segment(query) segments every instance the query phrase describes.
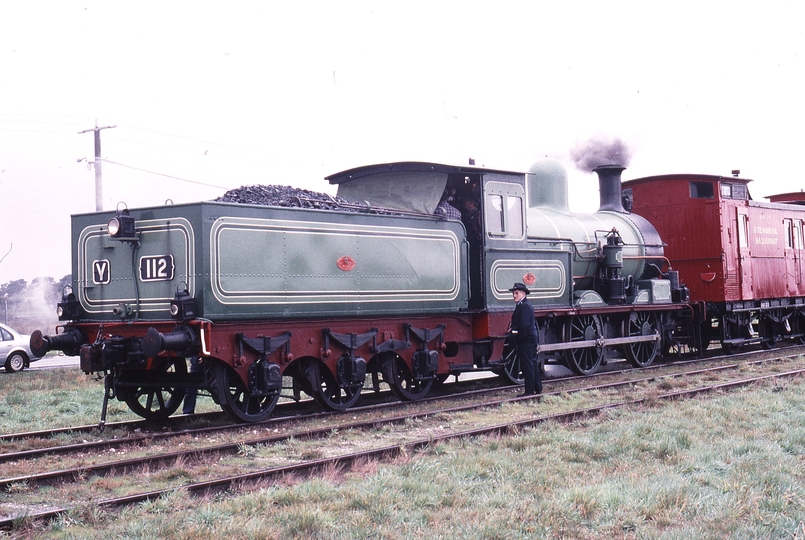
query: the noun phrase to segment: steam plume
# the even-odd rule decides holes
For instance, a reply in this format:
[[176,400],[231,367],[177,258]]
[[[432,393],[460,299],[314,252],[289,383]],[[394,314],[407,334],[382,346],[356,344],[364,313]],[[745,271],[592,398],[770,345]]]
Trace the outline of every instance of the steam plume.
[[609,137],[602,135],[598,135],[593,137],[585,143],[578,143],[576,147],[572,149],[570,155],[578,169],[588,172],[601,165],[606,165],[615,164],[627,167],[631,157],[631,152],[625,142],[617,137]]

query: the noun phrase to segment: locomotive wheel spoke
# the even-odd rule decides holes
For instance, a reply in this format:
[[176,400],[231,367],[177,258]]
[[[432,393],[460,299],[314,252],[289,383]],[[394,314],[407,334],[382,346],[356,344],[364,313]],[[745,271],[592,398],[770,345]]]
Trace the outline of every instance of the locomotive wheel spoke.
[[218,398],[223,410],[236,421],[250,423],[263,421],[271,415],[280,397],[280,391],[264,396],[252,396],[245,387],[239,376],[225,365],[219,364],[217,376],[218,380]]
[[402,400],[413,401],[426,397],[432,388],[434,383],[434,379],[416,380],[408,366],[400,357],[395,355],[384,360],[382,366],[384,378],[389,385],[392,392],[395,396]]
[[347,409],[356,403],[360,396],[362,386],[356,387],[341,387],[339,383],[326,367],[320,367],[316,371],[317,379],[317,383],[316,387],[312,388],[312,396],[319,405],[328,410],[339,411]]
[[[624,335],[628,337],[638,337],[656,335],[658,328],[656,314],[649,312],[632,312],[624,323],[625,324]],[[661,342],[658,340],[632,343],[626,344],[625,351],[627,358],[632,365],[639,367],[648,366],[655,360],[660,350]]]
[[[158,388],[149,386],[124,390],[124,401],[134,413],[148,420],[161,420],[167,418],[177,410],[183,401],[185,392],[183,388],[165,386]],[[185,358],[164,359],[163,373],[185,374],[187,370]]]
[[[566,350],[565,359],[568,367],[577,374],[586,375],[596,372],[600,367],[603,357],[603,348],[598,346]],[[603,336],[603,326],[599,316],[595,315],[578,315],[572,317],[566,328],[566,338],[569,342],[594,340]]]

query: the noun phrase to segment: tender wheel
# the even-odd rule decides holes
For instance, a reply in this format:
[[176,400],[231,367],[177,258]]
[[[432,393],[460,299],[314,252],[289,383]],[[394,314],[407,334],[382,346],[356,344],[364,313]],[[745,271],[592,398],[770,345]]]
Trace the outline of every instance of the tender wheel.
[[[632,312],[625,323],[624,336],[631,337],[652,336],[657,335],[658,331],[657,318],[655,313],[649,312]],[[660,350],[661,344],[660,340],[649,341],[630,343],[624,347],[627,359],[636,367],[641,367],[650,365],[656,358]]]
[[230,417],[239,422],[254,423],[266,420],[272,413],[280,396],[280,391],[264,396],[251,396],[237,373],[223,364],[219,364],[217,368],[216,381],[218,400],[222,408]]
[[[573,317],[566,326],[566,341],[573,342],[595,340],[603,336],[603,327],[600,317],[596,315],[579,315]],[[603,357],[603,347],[592,347],[566,350],[565,355],[566,363],[571,370],[580,375],[587,375],[596,372],[600,367]]]
[[516,352],[516,348],[508,343],[505,343],[503,353],[504,371],[500,374],[513,384],[520,385],[524,385],[524,376],[522,372],[520,359]]
[[406,363],[398,356],[395,355],[384,360],[382,366],[384,378],[389,385],[392,392],[398,399],[409,401],[415,401],[426,397],[434,385],[435,379],[416,380]]
[[[165,420],[179,408],[185,396],[185,388],[166,385],[161,387],[152,385],[133,388],[125,388],[124,400],[134,413],[148,420]],[[185,358],[164,358],[162,369],[149,370],[146,375],[157,380],[169,380],[170,378],[186,374],[187,368]]]
[[15,373],[23,370],[25,366],[25,356],[19,352],[15,352],[10,355],[7,359],[5,364],[5,368],[7,372],[11,373]]
[[345,410],[355,404],[360,396],[362,386],[342,388],[338,382],[328,369],[317,363],[315,366],[313,375],[317,385],[310,389],[310,393],[316,402],[321,406],[326,409],[337,411]]

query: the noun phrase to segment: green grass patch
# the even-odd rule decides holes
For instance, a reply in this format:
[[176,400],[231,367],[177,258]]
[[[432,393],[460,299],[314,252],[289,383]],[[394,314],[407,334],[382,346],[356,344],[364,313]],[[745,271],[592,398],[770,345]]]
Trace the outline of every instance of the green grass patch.
[[[516,436],[459,440],[438,445],[393,464],[369,464],[330,478],[293,482],[243,494],[228,493],[205,499],[195,499],[180,491],[168,497],[133,508],[62,520],[37,535],[52,538],[251,538],[393,539],[426,538],[492,539],[547,538],[802,538],[805,520],[805,399],[800,385],[790,385],[784,389],[756,388],[710,399],[654,404],[650,408],[611,411],[578,425],[545,424]],[[252,458],[264,448],[243,448],[240,454]]]

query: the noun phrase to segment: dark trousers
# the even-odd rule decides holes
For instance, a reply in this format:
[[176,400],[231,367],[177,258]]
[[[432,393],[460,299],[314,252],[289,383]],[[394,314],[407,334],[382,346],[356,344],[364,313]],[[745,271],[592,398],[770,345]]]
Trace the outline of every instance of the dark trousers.
[[521,367],[524,377],[524,394],[542,394],[542,380],[541,371],[537,360],[536,347],[536,343],[523,343],[517,345],[518,356],[521,363]]
[[[194,414],[197,396],[197,388],[187,388],[185,392],[183,407],[183,414]],[[198,357],[194,356],[190,360],[190,366],[189,373],[200,373],[202,369]]]

